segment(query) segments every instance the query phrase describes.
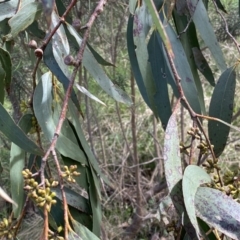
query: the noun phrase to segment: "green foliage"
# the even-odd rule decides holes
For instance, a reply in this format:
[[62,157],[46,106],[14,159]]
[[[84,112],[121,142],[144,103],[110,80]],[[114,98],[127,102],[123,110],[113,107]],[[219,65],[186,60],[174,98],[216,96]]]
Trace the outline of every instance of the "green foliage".
[[[156,142],[154,151],[158,148],[159,142],[148,135],[137,136],[135,110],[131,109],[131,125],[132,139],[140,138],[142,142],[128,142],[122,122],[121,111],[126,113],[131,105],[136,102],[132,77],[131,87],[132,93],[131,99],[124,91],[128,89],[126,67],[117,68],[116,58],[118,39],[111,38],[111,60],[107,60],[99,53],[99,49],[88,43],[92,23],[104,12],[105,1],[100,0],[89,21],[85,19],[86,26],[77,25],[72,18],[81,16],[82,12],[80,1],[73,2],[57,1],[48,0],[36,1],[32,0],[12,1],[0,1],[0,36],[3,42],[0,51],[0,130],[11,143],[9,164],[10,168],[11,199],[1,190],[0,196],[12,204],[11,210],[13,214],[7,212],[0,223],[0,237],[16,238],[29,201],[38,208],[44,222],[44,239],[101,239],[102,208],[102,190],[100,186],[100,178],[104,180],[103,188],[106,199],[111,189],[125,191],[123,181],[128,181],[130,185],[136,185],[136,209],[125,202],[120,206],[114,203],[112,208],[104,207],[105,215],[110,218],[112,214],[121,215],[126,223],[133,212],[136,216],[137,225],[141,227],[145,217],[141,208],[143,194],[150,209],[156,202],[149,193],[145,196],[140,187],[148,170],[152,172],[156,165],[154,161],[145,164],[146,149],[151,141]],[[129,0],[129,14],[126,33],[128,56],[134,77],[143,99],[155,117],[160,119],[164,133],[163,154],[156,159],[163,159],[164,175],[151,176],[151,185],[153,180],[165,179],[169,193],[159,204],[162,225],[166,219],[167,209],[174,207],[175,217],[171,222],[164,224],[163,236],[169,231],[178,239],[218,239],[218,230],[224,236],[239,240],[239,203],[240,195],[239,170],[223,170],[220,165],[222,154],[228,142],[233,113],[239,60],[235,59],[234,66],[227,66],[221,46],[215,34],[214,24],[209,21],[209,10],[210,1],[193,0],[164,1],[160,0]],[[103,115],[107,112],[112,115],[115,110],[109,103],[113,100],[126,105],[116,105],[118,117],[116,121],[121,125],[123,137],[117,132],[105,138],[114,147],[125,145],[129,155],[120,165],[124,168],[129,158],[136,172],[133,184],[131,167],[121,170],[121,182],[113,184],[103,173],[93,148],[92,138],[91,125],[88,126],[88,141],[86,137],[82,110],[86,108],[87,124],[89,124],[89,101],[82,102],[82,95],[104,105]],[[105,165],[112,163],[110,176],[113,180],[119,169],[115,161],[104,155],[104,142],[99,136]],[[29,45],[23,44],[24,48],[20,50],[23,59],[17,66],[13,43],[23,41],[30,38]],[[16,73],[21,75],[26,61],[31,67],[31,71],[21,83],[16,84]],[[29,100],[19,97],[22,101],[14,101],[11,95],[12,90],[20,92],[18,88],[28,93]],[[5,94],[11,100],[15,113],[19,112],[17,121],[13,120],[7,109]],[[217,15],[221,10],[225,14],[228,10],[224,1],[217,0],[212,3],[217,8]],[[131,232],[135,217],[133,223],[126,232],[143,240],[146,229],[137,235],[138,229]],[[188,137],[184,138],[184,117],[192,121],[192,127],[187,131]],[[179,110],[181,103],[185,110],[181,110],[181,143],[179,136]],[[101,101],[104,92],[114,100],[105,99]],[[239,51],[239,45],[234,37],[230,37]],[[204,52],[205,47],[211,52],[211,58]],[[118,29],[126,22],[124,15]],[[81,64],[84,68],[83,75],[79,71]],[[119,152],[111,149],[120,160]],[[123,171],[127,172],[127,179],[123,179]],[[150,125],[149,121],[142,120],[142,124]],[[99,125],[96,119],[96,129],[100,132]],[[85,69],[92,78],[87,79]],[[206,99],[207,94],[210,99],[210,107]],[[79,83],[74,82],[79,73]],[[208,125],[204,124],[203,119],[208,119]],[[218,66],[212,66],[213,59]],[[137,148],[142,155],[138,157]],[[118,226],[118,221],[114,220],[114,224]],[[67,11],[74,6],[74,11]],[[115,24],[109,20],[111,27]],[[127,53],[125,48],[121,54]],[[209,89],[214,90],[211,95]],[[94,94],[90,93],[90,87]]]
[[[144,1],[134,9],[135,1],[130,1],[131,14],[128,25],[128,48],[130,60],[135,78],[143,98],[152,110],[160,119],[165,129],[164,152],[163,151],[165,175],[171,199],[167,205],[173,204],[175,207],[186,234],[180,236],[181,231],[175,230],[178,239],[200,239],[200,235],[207,239],[217,239],[217,236],[211,235],[207,236],[206,232],[211,228],[206,225],[212,226],[227,236],[235,239],[239,238],[237,231],[240,219],[233,217],[228,217],[234,207],[239,208],[239,204],[235,202],[237,190],[226,190],[224,184],[221,180],[220,169],[217,158],[221,156],[227,143],[232,119],[236,80],[236,70],[238,63],[233,67],[227,68],[220,45],[215,35],[213,27],[209,20],[207,9],[208,1],[198,0],[194,1],[177,1],[175,9],[173,0],[170,4],[159,0],[162,5],[154,10],[153,1]],[[179,101],[172,110],[169,96],[166,83],[170,85],[175,95],[187,110],[194,126],[200,127],[196,132],[194,128],[188,131],[192,139],[189,145],[180,143],[178,133],[177,114],[179,106]],[[215,85],[214,76],[210,66],[201,50],[199,36],[203,40],[205,45],[210,51],[222,74]],[[211,99],[209,110],[206,110],[201,77],[198,71],[200,71],[214,89]],[[208,135],[206,135],[201,118],[208,118]],[[198,156],[198,161],[193,161],[197,154],[193,143],[200,140]],[[224,5],[220,1],[216,1],[216,7],[221,11],[226,12]],[[212,179],[211,172],[218,180],[217,185],[211,185]],[[199,165],[204,162],[207,158],[206,169],[202,169]],[[153,76],[156,84],[150,88]],[[226,195],[230,191],[233,198],[222,196]],[[221,208],[221,213],[217,213],[217,205]],[[202,187],[203,184],[207,184],[213,188]],[[208,113],[209,117],[199,115]],[[184,166],[182,161],[188,159],[184,164],[189,166]],[[172,14],[174,21],[169,21]],[[208,159],[208,152],[213,159]],[[178,150],[181,145],[181,150],[182,156]],[[156,105],[160,111],[155,110]],[[147,51],[145,45],[149,45]],[[136,57],[134,53],[133,48],[135,48]],[[225,206],[228,201],[229,207]],[[160,13],[158,18],[156,12]],[[170,83],[171,78],[175,79]],[[237,40],[232,38],[233,42]],[[229,175],[228,179],[233,177]],[[202,219],[200,222],[198,217]]]

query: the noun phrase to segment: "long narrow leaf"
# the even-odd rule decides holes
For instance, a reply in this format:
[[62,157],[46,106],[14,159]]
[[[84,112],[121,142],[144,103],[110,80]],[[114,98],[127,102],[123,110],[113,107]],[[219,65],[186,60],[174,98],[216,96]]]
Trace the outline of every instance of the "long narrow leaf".
[[36,155],[43,155],[43,151],[31,140],[27,137],[23,131],[15,124],[13,120],[8,113],[4,107],[0,103],[0,131],[11,141],[26,151],[30,153],[32,153]]
[[222,71],[226,70],[227,67],[221,49],[217,40],[212,26],[209,19],[208,14],[202,0],[187,0],[188,8],[196,27],[205,43],[208,47],[212,54],[217,64],[221,70]]
[[[101,87],[106,93],[117,101],[130,105],[132,104],[132,102],[125,92],[113,84],[102,68],[98,63],[96,59],[93,56],[93,55],[88,48],[85,48],[83,56],[83,64],[84,66]],[[71,25],[67,24],[67,28],[70,33],[76,40],[80,48],[82,40],[78,33],[76,31]]]
[[195,203],[197,216],[209,224],[229,237],[237,240],[240,239],[240,205],[230,197],[226,195],[226,194],[215,189],[204,187],[199,187],[195,197]]
[[211,179],[209,175],[201,168],[197,166],[191,165],[190,165],[185,169],[183,179],[182,185],[183,183],[183,194],[185,206],[190,220],[192,224],[196,230],[197,234],[200,234],[200,231],[196,216],[194,203],[195,195],[199,186],[202,184],[211,182]]
[[[52,140],[56,127],[56,126],[52,117],[52,89],[51,74],[48,72],[43,75],[36,88],[33,99],[33,105],[35,114],[39,124],[42,130],[46,136],[49,142]],[[63,155],[71,158],[75,160],[84,164],[87,164],[86,158],[84,154],[76,144],[69,139],[64,136],[65,135],[60,134],[56,146],[57,150]]]
[[[233,109],[236,81],[236,74],[233,66],[222,73],[212,95],[209,110],[209,116],[212,117],[218,118],[230,124],[232,119]],[[226,125],[216,121],[209,121],[208,125],[208,129],[209,137],[211,142],[214,146],[214,152],[216,157],[220,156],[223,151],[225,147],[230,129],[230,127]]]
[[[21,148],[15,144],[13,142],[11,146],[10,159],[10,173],[11,193],[12,199],[18,204],[17,208],[14,204],[13,209],[14,217],[17,218],[20,216],[24,203],[24,188],[23,190],[24,185],[22,173],[23,168],[24,170],[25,162],[25,156],[26,152]],[[32,119],[33,115],[31,114],[26,114],[20,119],[19,124],[24,133],[28,133],[32,126]]]

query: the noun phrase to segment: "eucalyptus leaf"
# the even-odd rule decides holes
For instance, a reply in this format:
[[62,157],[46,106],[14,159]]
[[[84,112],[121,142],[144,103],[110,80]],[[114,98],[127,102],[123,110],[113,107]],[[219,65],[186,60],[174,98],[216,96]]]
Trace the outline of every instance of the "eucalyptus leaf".
[[11,141],[27,152],[42,156],[43,154],[43,152],[33,141],[29,139],[26,135],[15,123],[4,107],[0,103],[0,131]]
[[[44,62],[51,72],[56,76],[58,80],[62,83],[65,90],[66,91],[68,87],[70,82],[69,79],[65,73],[66,72],[63,72],[61,68],[58,64],[55,58],[53,53],[52,42],[50,41],[46,47],[44,52],[43,57]],[[79,111],[80,111],[80,105],[74,89],[73,89],[71,93],[71,98]],[[61,57],[60,55],[59,57]]]
[[200,234],[200,228],[199,228],[196,216],[194,203],[195,195],[199,186],[202,184],[211,182],[211,178],[210,177],[203,169],[198,166],[192,165],[188,165],[184,172],[182,184],[183,184],[183,193],[184,201],[187,213],[188,213],[189,218],[197,233],[198,234]]
[[227,66],[224,59],[222,51],[217,40],[212,26],[209,19],[208,14],[202,0],[187,0],[188,7],[194,23],[200,34],[205,43],[211,52],[217,64],[221,70],[222,72],[226,70]]
[[220,231],[227,236],[233,239],[240,239],[240,231],[239,233],[240,225],[240,205],[234,200],[231,197],[220,191],[215,189],[204,187],[199,187],[195,197],[195,204],[196,212],[197,216],[213,227]]
[[12,76],[12,64],[10,55],[8,51],[2,48],[0,48],[0,61],[4,70],[6,75],[5,78],[5,87],[7,91],[8,92],[9,92]]
[[[220,77],[214,90],[211,99],[209,110],[209,116],[212,117],[218,118],[230,124],[232,119],[234,99],[236,83],[236,74],[233,66],[225,70]],[[227,142],[228,135],[230,130],[230,127],[222,123],[215,121],[208,121],[208,128],[209,138],[214,147],[213,149],[216,157],[219,157],[223,151]]]
[[[11,145],[10,160],[10,174],[11,192],[12,200],[16,202],[18,206],[13,205],[13,209],[14,217],[17,218],[21,215],[22,210],[24,203],[24,183],[22,173],[23,168],[24,170],[25,162],[25,157],[26,153],[23,149],[16,145],[16,144],[12,143]],[[32,119],[33,115],[31,114],[25,114],[20,120],[18,124],[21,129],[22,129],[24,133],[28,133],[30,130],[32,126]]]
[[179,39],[173,29],[169,23],[165,21],[164,23],[165,29],[167,33],[171,43],[173,52],[175,54],[173,60],[174,63],[177,71],[181,79],[181,83],[183,90],[185,96],[190,105],[195,112],[201,114],[201,110],[199,98],[198,93],[192,72],[186,55],[183,47]]
[[165,134],[164,145],[163,153],[164,161],[165,174],[168,187],[170,193],[173,188],[182,178],[183,173],[182,172],[182,167],[180,154],[179,147],[179,141],[177,125],[176,116],[176,112],[174,112],[171,116],[168,122]]
[[[83,58],[83,64],[84,66],[101,87],[106,93],[117,101],[130,105],[133,104],[131,100],[124,91],[113,84],[102,68],[98,63],[96,59],[93,56],[90,50],[86,47],[84,51]],[[67,27],[70,33],[76,40],[80,48],[82,40],[78,33],[76,31],[71,25],[67,24]]]
[[12,1],[8,1],[1,3],[0,8],[0,22],[5,19],[8,18],[9,18],[13,17],[17,9],[18,4],[19,0],[10,0]]
[[[80,144],[82,149],[86,155],[90,166],[94,167],[93,168],[100,177],[110,186],[114,187],[102,172],[100,169],[99,165],[93,153],[90,148],[86,139],[83,132],[80,121],[79,122],[79,117],[78,115],[75,107],[71,101],[69,101],[69,111],[71,115],[72,118],[71,121],[73,125],[79,140],[79,144]],[[100,189],[98,192],[100,198]]]
[[[199,98],[199,101],[201,108],[203,114],[206,114],[205,104],[203,90],[202,83],[199,77],[198,70],[198,65],[195,58],[194,59],[193,49],[199,49],[199,44],[197,36],[197,34],[195,26],[193,22],[190,23],[186,31],[186,29],[185,29],[188,24],[189,20],[188,20],[187,16],[178,14],[177,11],[174,11],[174,15],[173,13],[175,25],[177,29],[178,34],[186,55],[188,62],[190,66],[193,77],[197,90]],[[206,61],[202,54],[201,56],[202,56],[200,64],[199,64],[201,68],[199,68],[203,71],[201,72],[207,76],[204,77],[210,77],[204,73],[208,70],[207,68],[205,71],[206,65],[203,63],[206,63]],[[213,75],[211,75],[211,81],[213,77],[213,82],[214,80]],[[211,73],[211,69],[209,68],[210,69],[210,73]]]
[[[93,214],[92,213],[92,210],[89,204],[89,200],[67,187],[64,187],[63,191],[65,192],[66,197],[68,204],[69,205],[76,209],[80,211],[88,214],[89,215]],[[58,186],[57,188],[52,188],[52,191],[56,193],[56,197],[60,199],[62,202],[62,197],[61,190]]]
[[135,52],[135,46],[133,38],[133,24],[134,18],[133,16],[129,16],[127,30],[127,45],[129,58],[133,74],[138,87],[141,94],[144,100],[149,107],[150,107],[149,99],[147,93],[147,91],[144,84],[143,78],[140,71],[139,65]]
[[[56,127],[52,115],[52,87],[51,74],[48,72],[43,75],[36,88],[33,99],[33,106],[36,117],[40,126],[42,130],[50,143],[53,137]],[[66,137],[60,133],[57,142],[56,147],[59,152],[63,155],[73,159],[84,164],[87,164],[86,158],[84,154],[81,150],[76,144]]]
[[129,0],[129,11],[133,16],[134,14],[137,2],[137,0]]
[[41,10],[42,8],[40,3],[38,2],[30,2],[30,3],[21,8],[20,9],[9,21],[9,24],[11,28],[11,32],[7,35],[5,36],[5,40],[8,41],[12,40],[14,38],[18,35],[18,33],[24,30],[30,25],[32,24],[34,20],[40,16]]
[[143,2],[143,4],[136,9],[134,17],[133,26],[133,38],[135,46],[136,46],[135,51],[139,67],[143,81],[147,94],[149,102],[149,105],[155,116],[157,117],[157,108],[154,99],[155,94],[156,96],[156,86],[154,81],[153,78],[151,66],[148,60],[149,60],[148,51],[146,43],[146,38],[151,26],[148,20],[148,13],[147,8],[145,4],[145,2]]
[[[58,65],[61,69],[64,74],[68,77],[68,80],[70,78],[69,67],[64,62],[65,57],[69,55],[70,51],[70,49],[67,37],[63,26],[61,24],[60,26],[53,36],[52,39],[52,46],[53,54],[54,58]],[[60,20],[58,15],[57,15],[55,11],[51,13],[51,30],[58,24]]]
[[149,62],[150,62],[153,75],[153,79],[155,83],[156,87],[156,94],[154,95],[154,99],[157,110],[158,115],[161,121],[163,128],[165,129],[167,125],[167,123],[171,115],[172,114],[170,101],[168,91],[168,76],[166,72],[167,68],[167,64],[165,63],[165,59],[162,47],[163,46],[159,44],[158,37],[157,39],[158,32],[154,31],[150,39],[148,44]]
[[80,86],[80,85],[76,83],[76,86],[78,90],[87,96],[91,99],[105,106],[106,106],[106,104],[100,100],[95,96],[88,91],[87,89],[82,86]]
[[71,221],[73,225],[74,230],[80,237],[81,235],[82,240],[100,240],[100,238],[99,238],[94,234],[87,228],[83,225],[76,221],[77,220],[72,219],[72,221]]
[[5,93],[4,87],[5,89],[5,81],[6,73],[0,64],[0,101],[3,105],[4,101]]

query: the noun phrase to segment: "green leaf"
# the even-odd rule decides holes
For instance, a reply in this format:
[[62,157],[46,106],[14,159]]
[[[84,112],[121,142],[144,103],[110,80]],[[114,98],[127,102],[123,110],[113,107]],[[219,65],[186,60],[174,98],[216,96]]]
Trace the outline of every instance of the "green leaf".
[[[101,171],[99,167],[99,165],[87,142],[82,129],[81,126],[81,124],[79,120],[79,115],[78,115],[75,107],[71,101],[69,101],[69,109],[71,117],[71,123],[72,123],[74,127],[74,131],[76,131],[77,136],[79,140],[79,144],[87,157],[87,159],[90,164],[96,172],[108,185],[112,186],[112,185],[106,177]],[[100,195],[100,189],[99,191],[99,197]]]
[[193,6],[191,8],[189,7],[189,11],[192,16],[193,21],[201,36],[201,37],[211,52],[217,64],[221,70],[221,71],[225,71],[227,67],[221,49],[217,40],[212,26],[209,19],[208,14],[202,1],[203,0],[187,0],[188,6],[189,6]]
[[225,8],[221,2],[220,0],[214,0],[216,3],[218,8],[224,12],[224,13],[228,13],[227,12]]
[[0,197],[4,199],[6,201],[13,204],[13,205],[17,206],[17,204],[12,200],[14,199],[10,199],[12,198],[0,187]]
[[[21,215],[22,210],[24,203],[24,183],[22,173],[23,168],[24,170],[25,162],[25,156],[26,152],[16,144],[12,143],[11,147],[10,158],[10,173],[11,193],[12,199],[19,205],[17,206],[16,207],[13,203],[13,209],[14,217],[17,218]],[[23,131],[23,132],[27,134],[30,130],[32,126],[32,119],[33,115],[31,114],[26,114],[21,118],[19,122],[19,126]]]
[[72,231],[70,231],[69,234],[68,239],[71,240],[83,240],[79,235]]
[[[63,25],[60,25],[60,26],[52,38],[52,49],[54,58],[58,65],[61,69],[63,73],[67,76],[68,80],[70,78],[69,67],[64,62],[64,58],[69,55],[70,51],[70,49],[68,41]],[[60,20],[59,21],[59,17],[54,11],[51,15],[51,20],[52,18],[51,25],[51,30],[53,30]]]
[[191,238],[192,240],[196,240],[196,239],[200,240],[197,234],[196,230],[192,224],[189,218],[185,208],[183,193],[182,186],[182,180],[178,180],[180,181],[173,187],[171,193],[170,191],[170,196],[172,200],[172,202],[177,211],[179,217],[180,217],[182,225],[183,225],[186,232]]
[[18,34],[20,32],[24,30],[31,24],[32,24],[35,19],[40,15],[41,11],[41,4],[37,2],[31,2],[21,7],[19,11],[9,20],[9,24],[11,28],[11,32],[7,35],[5,37],[5,41],[9,41],[16,37]]
[[197,216],[213,227],[220,231],[224,234],[231,238],[236,239],[240,239],[240,214],[239,216],[240,209],[240,205],[234,200],[230,197],[226,195],[226,194],[215,189],[204,187],[199,187],[195,197],[195,204],[196,212]]
[[[59,14],[59,16],[61,16],[65,13],[66,9],[65,5],[62,3],[66,3],[66,1],[64,0],[57,0],[59,1],[55,1],[57,7],[57,11]],[[66,22],[70,23],[70,24],[72,23],[72,19],[71,14],[67,14],[67,16],[65,18]]]
[[[69,80],[65,74],[61,69],[56,60],[53,54],[52,44],[51,40],[46,47],[44,52],[43,57],[44,62],[49,69],[57,78],[63,85],[63,86],[66,92],[67,89],[69,84]],[[80,107],[78,99],[74,90],[74,88],[71,93],[71,98],[79,111],[80,111]]]
[[[66,197],[68,205],[69,205],[78,210],[79,211],[86,213],[89,215],[92,215],[92,211],[90,206],[89,204],[89,200],[79,194],[67,187],[64,187],[64,190]],[[62,201],[62,197],[61,190],[59,187],[55,188],[57,187],[51,189],[51,190],[56,193],[56,197]]]
[[211,182],[211,178],[210,177],[203,169],[198,166],[192,165],[188,165],[184,172],[182,184],[183,184],[183,193],[184,201],[187,213],[188,213],[189,218],[197,233],[198,234],[200,234],[200,230],[198,224],[195,212],[195,207],[193,203],[195,198],[195,195],[199,186],[202,184]]
[[11,1],[3,3],[1,3],[0,12],[0,22],[5,19],[7,18],[11,18],[15,13],[17,9],[19,0],[11,0]]
[[138,7],[137,8],[135,12],[133,26],[133,37],[134,43],[136,47],[135,52],[139,66],[139,67],[144,84],[144,86],[146,89],[150,107],[153,112],[156,117],[157,115],[157,109],[155,104],[154,97],[156,94],[156,88],[155,83],[153,79],[152,70],[149,61],[148,51],[146,43],[146,39],[149,31],[150,29],[150,25],[148,19],[148,14],[146,5],[143,2],[142,6]]
[[175,80],[173,76],[173,74],[171,70],[171,68],[168,61],[168,56],[167,58],[166,52],[163,48],[163,42],[160,36],[158,35],[160,34],[157,34],[157,38],[159,43],[159,46],[161,46],[163,55],[164,55],[164,64],[165,72],[168,83],[172,88],[174,94],[176,98],[179,98],[179,93]]
[[[215,235],[211,229],[211,227],[209,225],[199,218],[197,218],[199,226],[201,229],[202,236],[203,236],[205,240],[216,240],[216,236]],[[209,233],[208,235],[205,234],[208,233]],[[210,233],[209,232],[211,231],[212,232]]]
[[72,222],[74,230],[80,237],[81,235],[82,240],[100,240],[100,238],[99,238],[94,234],[87,228],[83,225],[73,219],[71,222]]
[[165,174],[168,187],[169,191],[171,192],[171,191],[176,184],[182,179],[182,167],[180,154],[179,147],[179,141],[177,124],[176,117],[176,112],[174,112],[170,118],[168,122],[165,134],[164,145],[163,154],[164,158],[164,162]]
[[[85,48],[83,56],[83,62],[82,62],[84,66],[90,74],[97,82],[100,86],[106,93],[117,101],[130,105],[133,104],[131,100],[124,91],[113,84],[106,74],[102,68],[98,63],[88,48]],[[76,31],[71,25],[67,24],[67,28],[70,33],[76,40],[80,48],[82,40],[78,33]]]
[[91,170],[87,171],[87,177],[89,185],[88,194],[89,194],[89,198],[92,210],[92,216],[93,222],[92,231],[95,235],[100,236],[101,228],[102,217],[101,216],[101,205],[100,196],[99,198],[100,192],[99,179],[96,174],[95,172],[90,165],[90,169]]
[[27,137],[21,129],[16,125],[11,117],[2,105],[1,103],[0,105],[0,131],[11,141],[20,147],[24,150],[30,153],[34,153],[33,154],[42,156],[43,155],[43,151],[31,140]]
[[89,49],[93,55],[95,59],[96,59],[98,63],[104,66],[114,66],[114,67],[116,66],[112,63],[107,61],[97,52],[96,51],[88,42],[87,45]]
[[[51,74],[48,72],[43,75],[36,88],[33,99],[33,106],[36,117],[40,126],[42,130],[50,143],[53,137],[56,127],[52,115],[52,87]],[[83,164],[87,164],[85,155],[84,154],[75,143],[60,133],[57,142],[56,147],[59,152],[63,155],[73,159]]]
[[40,39],[44,39],[44,38],[46,34],[43,30],[39,28],[39,26],[38,21],[35,20],[32,24],[27,27],[26,31],[27,31],[34,36]]
[[167,67],[165,61],[164,54],[162,48],[159,44],[157,36],[158,32],[154,31],[150,39],[148,44],[149,62],[150,62],[153,75],[153,79],[155,83],[156,89],[156,93],[154,96],[154,100],[157,110],[158,115],[161,121],[163,128],[165,129],[169,119],[172,113],[171,108],[168,91],[168,87],[167,83],[168,83],[166,71]]
[[72,165],[77,165],[77,167],[76,171],[79,172],[80,172],[80,174],[79,176],[75,176],[75,178],[74,178],[79,186],[87,191],[88,191],[89,185],[87,179],[87,177],[86,172],[89,171],[89,167],[85,165],[79,163],[74,160],[69,158],[62,155],[61,154],[62,161],[63,159],[64,165],[65,165],[69,167]]
[[2,48],[0,48],[0,61],[4,70],[6,74],[5,81],[5,87],[7,92],[9,92],[11,82],[12,74],[12,65],[11,58],[9,52],[5,50]]
[[130,16],[128,20],[127,33],[127,41],[128,53],[131,66],[133,74],[141,94],[144,100],[149,107],[150,107],[150,105],[147,93],[140,70],[139,66],[135,52],[135,46],[133,38],[133,23],[134,17],[132,16]]
[[80,92],[84,94],[91,99],[105,106],[107,105],[99,99],[94,95],[90,93],[87,89],[82,86],[80,86],[80,85],[76,83],[75,85]]
[[[236,82],[236,74],[233,66],[225,70],[220,77],[214,90],[211,100],[209,110],[209,116],[212,117],[218,118],[228,123],[231,123],[232,116]],[[208,128],[209,138],[211,142],[214,146],[214,152],[217,158],[219,157],[223,151],[225,147],[229,133],[230,127],[226,125],[219,122],[213,121],[208,121]]]
[[[2,21],[0,21],[0,35],[2,38],[2,35],[6,35],[10,30],[10,28],[8,24],[8,20],[10,19],[6,19]],[[1,12],[1,8],[0,10]]]
[[4,87],[5,89],[5,81],[6,73],[0,64],[0,101],[3,105],[4,101],[5,93]]
[[215,82],[214,77],[209,65],[208,64],[204,56],[201,51],[198,47],[193,47],[192,50],[193,55],[194,59],[195,62],[198,69],[204,76],[212,86],[215,86]]
[[165,29],[165,25],[163,24],[162,23],[159,17],[159,15],[154,3],[153,0],[147,0],[143,1],[145,2],[148,8],[150,14],[152,18],[153,23],[155,27],[159,33],[164,43],[164,45],[166,48],[170,56],[171,54],[172,58],[174,55],[173,50],[171,44],[172,46],[172,44],[169,39],[169,35],[166,33]]
[[193,110],[198,113],[201,114],[201,110],[199,98],[198,94],[193,75],[184,50],[182,45],[176,34],[173,29],[169,23],[165,21],[164,24],[167,33],[171,43],[174,55],[174,56],[173,60],[179,75],[181,79],[181,83],[185,96]]
[[137,0],[129,0],[129,11],[133,16],[134,14],[137,2]]
[[[203,88],[202,87],[202,83],[200,80],[199,75],[197,69],[197,64],[194,60],[193,55],[193,49],[199,48],[199,45],[196,30],[194,25],[192,21],[190,24],[185,33],[182,33],[185,29],[189,21],[187,17],[185,15],[179,16],[175,10],[173,15],[175,24],[178,34],[182,34],[180,36],[180,40],[184,49],[187,59],[191,69],[197,90],[199,98],[199,102],[201,107],[202,112],[205,116],[206,112],[204,98]],[[204,57],[202,58],[206,61]],[[211,74],[211,70],[210,68],[210,72]]]

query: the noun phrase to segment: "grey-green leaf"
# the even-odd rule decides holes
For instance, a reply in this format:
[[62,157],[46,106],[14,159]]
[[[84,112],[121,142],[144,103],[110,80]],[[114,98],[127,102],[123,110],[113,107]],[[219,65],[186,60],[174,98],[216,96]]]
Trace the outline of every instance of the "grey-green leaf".
[[[23,190],[24,185],[22,173],[23,168],[24,170],[25,162],[25,151],[17,145],[13,143],[12,143],[11,147],[10,158],[10,173],[11,193],[12,199],[19,205],[17,206],[16,207],[13,203],[13,209],[14,217],[17,218],[20,216],[24,203],[24,188]],[[31,114],[26,114],[21,118],[19,122],[19,127],[25,132],[23,133],[28,133],[32,126],[32,119],[33,115]]]
[[11,28],[11,32],[7,35],[5,36],[5,40],[8,41],[12,40],[14,38],[18,35],[18,33],[24,30],[31,24],[32,24],[35,19],[39,16],[40,16],[41,10],[42,8],[40,3],[38,2],[30,2],[30,3],[25,5],[25,6],[20,8],[20,10],[9,20],[9,24]]
[[[52,86],[51,75],[49,71],[43,75],[36,88],[33,99],[33,105],[35,114],[39,124],[42,130],[46,136],[49,142],[52,140],[56,127],[52,115]],[[56,147],[59,152],[63,155],[73,159],[83,164],[87,164],[86,158],[84,154],[78,146],[78,145],[73,142],[69,139],[60,133],[57,142]]]
[[165,135],[164,144],[163,154],[164,160],[165,174],[168,187],[169,191],[171,192],[171,191],[176,184],[182,179],[182,167],[180,154],[179,147],[179,143],[178,130],[176,118],[176,112],[174,112],[170,118],[168,122]]
[[80,237],[81,235],[82,240],[100,240],[100,238],[99,238],[94,234],[87,228],[85,226],[73,219],[71,220],[73,221],[71,221],[73,225],[74,230]]
[[150,29],[150,25],[148,19],[148,10],[146,6],[143,1],[143,5],[137,8],[135,12],[133,24],[133,37],[134,43],[136,47],[135,52],[137,59],[142,78],[143,80],[144,86],[146,90],[149,102],[149,105],[156,117],[157,115],[157,109],[155,104],[154,97],[156,94],[156,86],[154,81],[153,78],[151,66],[149,62],[148,50],[147,48],[146,41],[147,35]]
[[199,98],[193,75],[192,74],[190,66],[188,62],[187,57],[184,50],[182,45],[176,34],[170,24],[164,21],[164,25],[172,46],[173,51],[174,55],[173,61],[174,61],[176,68],[181,79],[181,83],[185,96],[187,99],[190,105],[194,111],[201,114],[201,109],[200,105]]
[[[228,123],[232,123],[231,122],[233,111],[233,107],[235,91],[236,83],[236,75],[235,71],[233,67],[232,67],[225,70],[220,77],[214,90],[211,100],[209,110],[209,116],[212,117],[218,118]],[[224,149],[226,144],[230,128],[224,124],[214,121],[208,121],[208,128],[209,138],[211,142],[214,146],[214,152],[216,157],[220,156]]]
[[188,165],[184,172],[183,179],[182,185],[183,183],[183,194],[185,206],[190,220],[192,224],[196,230],[198,234],[200,234],[200,230],[198,224],[195,211],[195,207],[194,203],[195,195],[199,186],[202,184],[211,182],[211,178],[210,177],[203,169],[198,166],[192,165]]
[[15,12],[16,12],[19,0],[12,0],[8,2],[6,2],[1,4],[0,11],[0,22],[5,19],[8,18],[12,18],[10,17],[14,16]]
[[[66,92],[67,89],[69,84],[69,80],[66,74],[62,70],[55,58],[53,54],[52,42],[50,41],[46,47],[44,52],[43,57],[44,62],[46,65],[50,70],[57,78],[63,85],[63,86]],[[74,89],[73,89],[71,93],[71,98],[74,103],[80,112],[80,105]]]
[[203,114],[206,114],[205,104],[204,97],[203,89],[201,80],[200,80],[196,64],[193,57],[193,53],[192,49],[195,48],[199,48],[199,46],[196,29],[194,24],[192,21],[189,25],[187,29],[183,34],[183,32],[188,24],[189,23],[189,19],[184,15],[179,15],[177,11],[174,11],[174,20],[177,31],[180,35],[179,37],[185,52],[188,61],[191,69],[197,90],[199,98],[199,101],[201,108]]
[[168,91],[168,76],[166,72],[167,66],[166,64],[162,47],[159,43],[157,35],[158,35],[158,31],[154,31],[150,39],[148,44],[149,62],[150,62],[153,76],[153,78],[156,88],[156,92],[154,96],[155,106],[156,104],[157,113],[161,121],[163,128],[165,129],[172,112],[171,110],[171,106]]
[[30,140],[20,128],[15,123],[4,107],[0,103],[0,131],[11,141],[26,151],[30,153],[32,153],[36,155],[43,155],[43,151],[31,140]]
[[224,193],[218,190],[210,188],[204,187],[199,187],[195,197],[195,204],[196,212],[197,216],[209,224],[229,237],[237,240],[240,239],[240,204]]
[[196,27],[205,43],[208,47],[212,54],[217,64],[221,70],[222,71],[224,71],[227,67],[221,49],[217,40],[212,26],[209,19],[208,14],[202,0],[187,0],[188,8]]
[[135,52],[135,45],[133,39],[133,22],[134,18],[133,16],[129,16],[127,30],[127,45],[129,58],[131,66],[137,85],[142,96],[147,105],[150,107],[150,105],[147,93],[140,70],[139,66]]
[[[102,68],[98,63],[91,52],[88,48],[85,48],[83,56],[83,64],[84,66],[101,87],[106,93],[117,101],[131,105],[132,103],[131,99],[130,99],[124,91],[113,84]],[[76,31],[71,25],[67,24],[67,27],[71,35],[73,35],[80,47],[81,45],[82,40],[78,33]]]

